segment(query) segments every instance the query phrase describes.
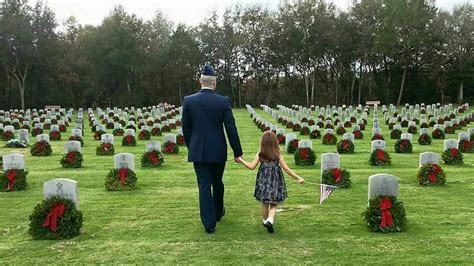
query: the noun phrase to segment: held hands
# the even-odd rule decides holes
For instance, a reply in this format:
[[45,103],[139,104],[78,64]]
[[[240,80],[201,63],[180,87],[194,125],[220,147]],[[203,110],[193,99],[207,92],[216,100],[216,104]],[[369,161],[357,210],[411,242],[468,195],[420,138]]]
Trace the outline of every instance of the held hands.
[[305,180],[303,178],[299,177],[295,180],[298,184],[304,184],[305,182]]
[[236,163],[242,163],[242,158],[240,155],[239,157],[235,157],[234,160]]

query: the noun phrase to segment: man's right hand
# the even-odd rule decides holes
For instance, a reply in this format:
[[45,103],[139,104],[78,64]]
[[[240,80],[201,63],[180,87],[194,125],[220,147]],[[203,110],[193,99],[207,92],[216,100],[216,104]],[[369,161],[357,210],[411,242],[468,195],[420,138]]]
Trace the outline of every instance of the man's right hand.
[[240,157],[235,157],[234,160],[236,163],[241,163],[241,161],[242,157],[238,156]]

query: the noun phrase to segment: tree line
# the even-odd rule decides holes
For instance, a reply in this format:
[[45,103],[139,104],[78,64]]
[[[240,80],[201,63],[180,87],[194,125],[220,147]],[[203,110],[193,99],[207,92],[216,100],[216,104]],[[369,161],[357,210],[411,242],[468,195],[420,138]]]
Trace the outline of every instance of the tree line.
[[473,52],[474,36],[473,5],[467,2],[456,7],[450,12],[438,9],[432,0],[354,0],[347,12],[339,10],[330,2],[323,0],[283,0],[276,11],[257,5],[230,5],[221,16],[212,11],[199,26],[176,25],[158,10],[152,20],[146,20],[129,13],[121,6],[116,6],[100,25],[80,25],[73,16],[59,24],[52,11],[42,0],[30,5],[27,0],[4,0],[0,7],[0,109],[19,108],[37,108],[49,104],[58,104],[69,107],[146,106],[165,101],[179,105],[183,97],[199,89],[198,79],[201,66],[206,62],[214,66],[218,73],[218,91],[231,97],[234,106],[242,106],[247,103],[320,105],[333,104],[357,104],[369,100],[379,100],[383,103],[446,102],[472,101],[474,97],[474,75]]

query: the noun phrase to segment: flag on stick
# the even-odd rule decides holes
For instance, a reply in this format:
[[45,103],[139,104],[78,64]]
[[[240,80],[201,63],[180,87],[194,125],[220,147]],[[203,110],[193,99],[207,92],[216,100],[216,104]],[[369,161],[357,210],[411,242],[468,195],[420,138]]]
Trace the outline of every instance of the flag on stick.
[[322,204],[329,196],[337,187],[335,186],[328,185],[324,184],[320,184],[320,204]]

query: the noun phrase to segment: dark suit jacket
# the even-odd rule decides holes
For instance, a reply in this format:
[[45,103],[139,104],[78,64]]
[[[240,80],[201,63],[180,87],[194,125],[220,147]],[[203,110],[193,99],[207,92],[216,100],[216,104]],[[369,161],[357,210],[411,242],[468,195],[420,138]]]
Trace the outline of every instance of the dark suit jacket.
[[242,156],[242,150],[232,111],[229,97],[220,95],[209,89],[202,89],[197,93],[184,98],[182,120],[182,125],[183,133],[188,150],[188,162],[225,162],[227,159],[227,145],[224,132],[224,127],[235,157]]

